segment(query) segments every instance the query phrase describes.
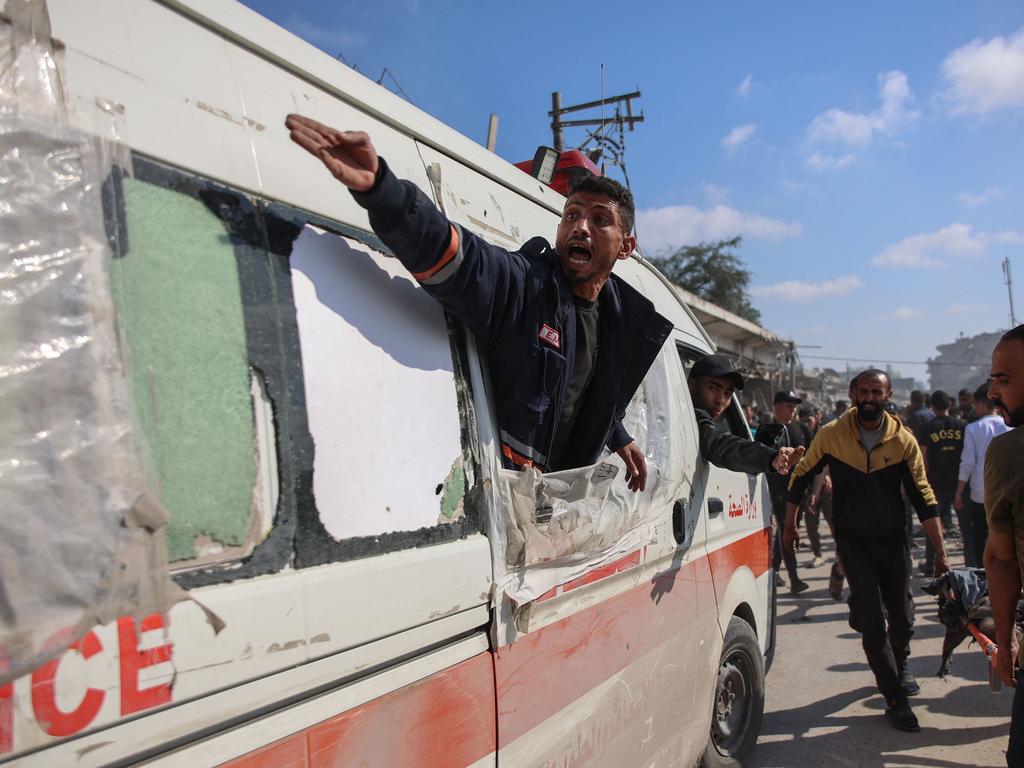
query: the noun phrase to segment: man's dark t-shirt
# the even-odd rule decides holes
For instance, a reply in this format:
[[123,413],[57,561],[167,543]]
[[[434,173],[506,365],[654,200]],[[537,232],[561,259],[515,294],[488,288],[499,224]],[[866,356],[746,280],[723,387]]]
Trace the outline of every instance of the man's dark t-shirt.
[[597,301],[590,302],[574,295],[576,310],[576,323],[577,327],[574,366],[568,382],[560,422],[557,428],[549,465],[556,470],[570,468],[583,465],[572,454],[571,436],[579,415],[585,403],[587,390],[597,360],[598,343],[599,306]]
[[934,412],[923,406],[911,414],[908,419],[908,426],[920,444],[924,444],[927,438],[928,430],[930,424],[934,419]]
[[955,492],[964,437],[965,423],[962,419],[948,416],[937,416],[924,426],[924,446],[927,453],[928,479],[938,497],[944,500],[950,500]]

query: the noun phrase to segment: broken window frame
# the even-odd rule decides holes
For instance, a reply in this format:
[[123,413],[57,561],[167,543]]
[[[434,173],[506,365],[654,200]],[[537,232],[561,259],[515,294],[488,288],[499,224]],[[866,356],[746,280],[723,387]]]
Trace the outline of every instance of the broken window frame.
[[[392,255],[375,234],[278,202],[270,201],[132,151],[131,174],[135,179],[197,198],[203,193],[233,204],[228,217],[218,213],[235,250],[243,296],[243,309],[250,368],[264,374],[259,381],[272,405],[273,447],[267,454],[275,460],[277,492],[270,530],[247,554],[212,563],[185,561],[171,564],[172,580],[187,589],[275,573],[289,566],[304,568],[459,540],[482,531],[483,503],[479,452],[465,328],[445,312],[451,349],[466,482],[463,518],[411,531],[400,531],[335,540],[321,523],[313,491],[314,442],[308,425],[299,333],[289,260],[292,244],[307,224]],[[122,185],[123,169],[115,166],[103,189],[104,220],[115,259],[125,254],[129,246]],[[254,410],[254,440],[259,440],[259,421],[267,415]],[[265,481],[257,468],[257,483]]]

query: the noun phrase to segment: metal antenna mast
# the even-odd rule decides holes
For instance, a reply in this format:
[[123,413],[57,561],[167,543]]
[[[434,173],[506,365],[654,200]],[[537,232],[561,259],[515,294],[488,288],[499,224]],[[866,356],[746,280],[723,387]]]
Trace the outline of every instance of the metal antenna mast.
[[1015,313],[1012,289],[1012,278],[1009,257],[1005,257],[1002,263],[1002,267],[1004,276],[1004,282],[1007,287],[1008,291],[1010,314],[1010,328],[1015,328],[1017,324]]

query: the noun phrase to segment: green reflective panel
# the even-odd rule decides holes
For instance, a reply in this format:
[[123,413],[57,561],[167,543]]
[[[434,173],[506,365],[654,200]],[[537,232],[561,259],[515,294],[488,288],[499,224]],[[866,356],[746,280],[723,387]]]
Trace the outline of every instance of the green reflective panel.
[[207,537],[223,545],[243,545],[251,525],[256,467],[251,387],[236,255],[223,224],[203,203],[193,197],[126,177],[123,186],[128,251],[113,262],[112,275],[123,337],[127,344],[136,414],[146,446],[151,485],[172,516],[167,530],[170,560],[194,558],[196,537]]

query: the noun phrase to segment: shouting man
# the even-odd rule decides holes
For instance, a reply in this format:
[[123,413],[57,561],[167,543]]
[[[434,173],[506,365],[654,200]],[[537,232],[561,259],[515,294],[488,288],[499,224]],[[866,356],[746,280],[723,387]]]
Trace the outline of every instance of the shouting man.
[[589,176],[578,181],[565,204],[553,248],[541,238],[531,239],[516,253],[493,246],[448,220],[413,183],[395,178],[365,133],[340,131],[303,116],[289,115],[286,121],[292,140],[319,160],[368,212],[371,226],[425,290],[468,327],[486,350],[498,419],[500,446],[506,468],[533,466],[545,472],[594,464],[605,446],[623,458],[631,490],[644,490],[647,472],[645,456],[621,424],[627,406],[672,329],[671,323],[656,312],[652,303],[611,272],[617,260],[628,258],[635,249],[633,200],[629,191],[609,178]]

